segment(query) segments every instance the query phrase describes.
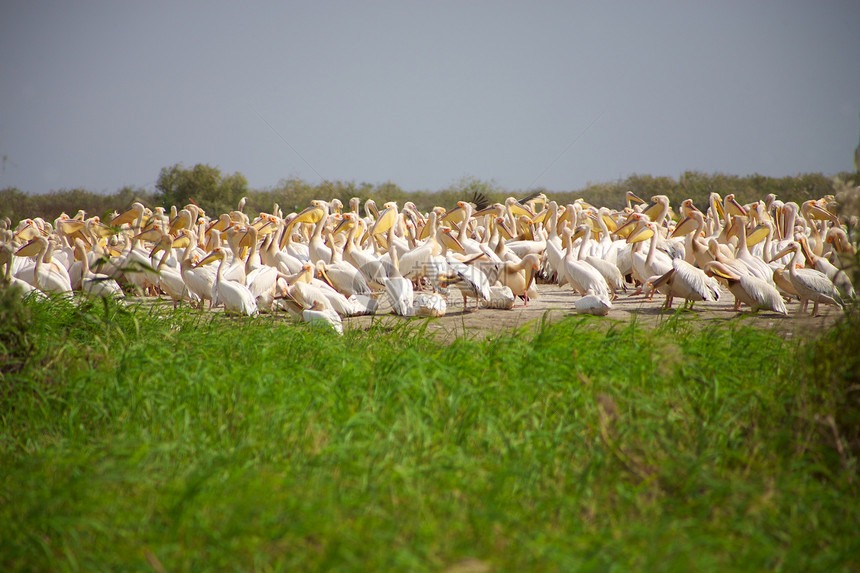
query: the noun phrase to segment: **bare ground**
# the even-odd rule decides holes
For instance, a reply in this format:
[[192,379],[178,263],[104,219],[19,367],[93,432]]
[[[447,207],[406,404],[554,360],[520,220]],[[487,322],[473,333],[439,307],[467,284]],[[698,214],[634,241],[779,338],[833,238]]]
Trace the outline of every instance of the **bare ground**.
[[[696,302],[692,310],[680,310],[683,301],[675,300],[674,308],[666,311],[661,310],[666,298],[658,294],[651,302],[646,296],[621,293],[606,317],[594,317],[594,321],[603,321],[609,324],[634,320],[643,325],[655,326],[679,313],[689,316],[702,326],[715,322],[742,321],[746,324],[774,330],[787,338],[817,334],[833,324],[842,313],[838,307],[820,306],[818,317],[798,313],[799,302],[788,303],[789,317],[773,312],[734,312],[734,298],[725,290],[720,301],[713,303]],[[430,320],[426,331],[447,340],[464,335],[481,338],[518,328],[533,330],[544,320],[552,322],[576,314],[573,302],[577,297],[570,288],[547,284],[539,284],[540,297],[529,301],[528,307],[521,302],[511,310],[485,309],[474,310],[474,299],[469,300],[469,310],[465,311],[458,291],[452,291],[448,298],[448,310],[444,317],[430,319],[414,318],[409,321]],[[351,317],[344,320],[344,327],[368,329],[372,323],[387,325],[404,319],[390,315]]]
[[[448,296],[447,315],[437,318],[405,318],[389,314],[343,318],[344,329],[358,329],[367,330],[373,325],[393,328],[407,320],[416,323],[428,321],[427,332],[447,342],[461,336],[479,338],[506,333],[516,329],[534,331],[542,321],[554,322],[566,317],[575,316],[574,300],[579,297],[569,288],[550,284],[538,284],[540,297],[529,301],[528,307],[521,301],[511,310],[481,308],[474,310],[474,299],[469,299],[469,309],[464,311],[460,292],[453,288]],[[592,317],[592,323],[609,325],[634,321],[646,327],[653,327],[678,315],[691,318],[690,324],[704,326],[717,322],[738,322],[774,331],[787,338],[798,336],[811,337],[825,330],[843,314],[839,307],[819,306],[819,317],[799,313],[799,302],[793,301],[787,304],[789,315],[785,316],[772,312],[750,313],[746,311],[738,312],[733,311],[734,299],[726,290],[719,301],[714,303],[696,302],[692,310],[681,308],[683,301],[676,299],[672,310],[661,310],[666,298],[658,294],[650,301],[643,295],[620,294],[606,317]],[[160,299],[129,297],[126,302],[162,306],[166,309],[173,306],[167,296]],[[284,312],[279,314],[280,319],[289,320]]]

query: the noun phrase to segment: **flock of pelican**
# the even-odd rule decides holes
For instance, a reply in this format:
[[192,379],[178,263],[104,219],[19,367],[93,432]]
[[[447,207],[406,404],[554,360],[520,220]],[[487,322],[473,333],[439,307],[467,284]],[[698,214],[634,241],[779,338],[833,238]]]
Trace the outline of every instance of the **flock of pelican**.
[[811,300],[815,316],[821,305],[845,306],[856,294],[844,267],[854,254],[856,242],[831,209],[832,196],[799,204],[781,201],[772,195],[746,206],[713,192],[704,212],[686,199],[675,212],[666,196],[659,195],[646,202],[628,192],[626,209],[614,210],[581,201],[561,206],[542,194],[490,204],[479,194],[449,210],[439,207],[421,213],[413,203],[386,202],[380,211],[372,200],[351,199],[347,208],[338,200],[316,200],[304,211],[284,215],[278,205],[252,218],[244,213],[244,198],[237,210],[213,218],[196,205],[149,209],[139,202],[106,223],[81,211],[73,217],[63,214],[52,223],[39,219],[25,219],[12,229],[10,220],[0,222],[0,265],[5,266],[2,282],[28,296],[77,291],[93,296],[124,297],[124,293],[171,298],[175,306],[186,302],[202,310],[223,306],[228,313],[288,312],[297,319],[342,331],[342,317],[389,312],[404,316],[443,316],[451,293],[460,293],[464,309],[507,308],[540,296],[539,282],[566,285],[578,296],[571,303],[576,312],[606,315],[621,292],[634,296],[664,295],[667,310],[676,298],[687,304],[714,302],[729,292],[735,299],[734,307],[788,314],[786,302],[799,301],[798,312],[805,313]]

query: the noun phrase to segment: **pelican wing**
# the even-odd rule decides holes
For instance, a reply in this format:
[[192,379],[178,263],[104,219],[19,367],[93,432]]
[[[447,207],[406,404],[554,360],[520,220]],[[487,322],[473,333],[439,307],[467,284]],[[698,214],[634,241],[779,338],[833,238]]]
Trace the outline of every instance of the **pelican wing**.
[[513,308],[516,298],[512,290],[507,286],[493,286],[491,289],[491,296],[488,300],[484,301],[483,306],[487,308],[496,309],[510,310]]
[[752,302],[751,306],[757,309],[762,309],[771,310],[783,314],[788,314],[785,304],[782,297],[777,289],[766,282],[753,276],[741,275],[739,279],[740,286]]
[[675,272],[674,280],[681,283],[693,293],[699,296],[703,300],[712,302],[719,299],[719,287],[714,285],[704,272],[681,259],[673,259],[673,268]]
[[806,294],[809,298],[814,299],[818,298],[820,302],[832,304],[840,304],[841,297],[832,281],[824,274],[819,271],[812,269],[797,269],[795,273],[792,273],[792,282],[800,294]]
[[408,279],[400,277],[389,277],[385,282],[386,293],[397,315],[405,316],[414,316],[413,297],[413,289],[412,282]]
[[461,280],[472,286],[480,300],[489,300],[491,296],[491,286],[487,277],[480,269],[473,267],[449,257],[447,261],[450,266]]

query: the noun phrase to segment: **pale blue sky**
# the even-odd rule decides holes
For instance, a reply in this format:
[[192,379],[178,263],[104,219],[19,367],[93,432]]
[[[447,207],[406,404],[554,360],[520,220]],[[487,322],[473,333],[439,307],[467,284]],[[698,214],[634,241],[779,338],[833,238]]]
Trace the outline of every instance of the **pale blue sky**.
[[203,2],[5,2],[0,13],[0,188],[15,186],[28,193],[79,187],[109,193],[127,185],[152,189],[161,167],[205,163],[246,176],[252,188],[263,189],[289,177],[397,184],[406,190],[444,189],[467,175],[493,181],[507,189],[569,190],[639,174],[678,176],[685,170],[777,176],[850,170],[860,131],[860,3],[855,1],[753,2],[505,2],[465,1]]

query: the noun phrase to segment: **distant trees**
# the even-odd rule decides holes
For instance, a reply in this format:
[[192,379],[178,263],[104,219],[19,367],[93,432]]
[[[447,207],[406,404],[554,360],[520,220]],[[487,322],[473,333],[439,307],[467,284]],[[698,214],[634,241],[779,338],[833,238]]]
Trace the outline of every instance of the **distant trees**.
[[[509,196],[521,197],[535,190],[507,190],[495,183],[470,176],[463,177],[445,189],[406,191],[392,181],[377,184],[336,181],[326,181],[314,184],[295,178],[281,180],[275,187],[258,190],[250,189],[246,178],[240,173],[224,174],[216,167],[200,164],[191,167],[175,164],[160,171],[154,192],[126,186],[110,196],[79,189],[61,190],[41,195],[27,194],[16,188],[0,189],[0,217],[9,217],[15,223],[23,217],[41,217],[50,222],[64,212],[73,217],[82,208],[88,216],[98,215],[104,217],[114,211],[124,211],[136,200],[150,207],[175,205],[180,208],[193,201],[212,216],[234,210],[243,196],[248,197],[245,212],[252,216],[260,211],[271,212],[277,203],[284,213],[297,212],[306,207],[314,199],[338,199],[345,205],[355,196],[363,203],[371,198],[381,206],[385,201],[412,202],[424,212],[438,206],[452,208],[458,200],[470,198],[474,192],[483,193],[490,202],[502,202]],[[539,190],[560,204],[570,203],[580,198],[594,205],[621,208],[625,206],[625,193],[630,190],[647,201],[654,195],[668,195],[673,206],[690,197],[702,210],[706,207],[709,194],[715,192],[723,196],[733,192],[740,203],[748,203],[772,193],[783,201],[804,201],[835,193],[834,179],[819,173],[803,174],[778,178],[760,175],[742,176],[687,171],[677,177],[634,174],[618,181],[589,184],[583,189],[564,191]],[[838,176],[850,186],[858,185],[858,176],[853,173],[843,173]]]
[[158,202],[163,206],[174,205],[180,207],[193,202],[210,214],[214,215],[235,210],[240,199],[249,194],[248,182],[244,176],[239,173],[223,176],[218,168],[202,164],[198,164],[188,170],[179,163],[161,170],[156,185]]
[[0,217],[8,217],[15,223],[24,218],[40,217],[47,221],[54,221],[62,212],[74,217],[79,210],[84,210],[87,217],[98,216],[106,219],[112,212],[125,210],[135,201],[140,201],[148,205],[154,204],[155,198],[153,194],[141,189],[125,187],[113,194],[107,195],[95,193],[81,189],[59,190],[44,194],[27,194],[16,188],[8,188],[0,190]]

